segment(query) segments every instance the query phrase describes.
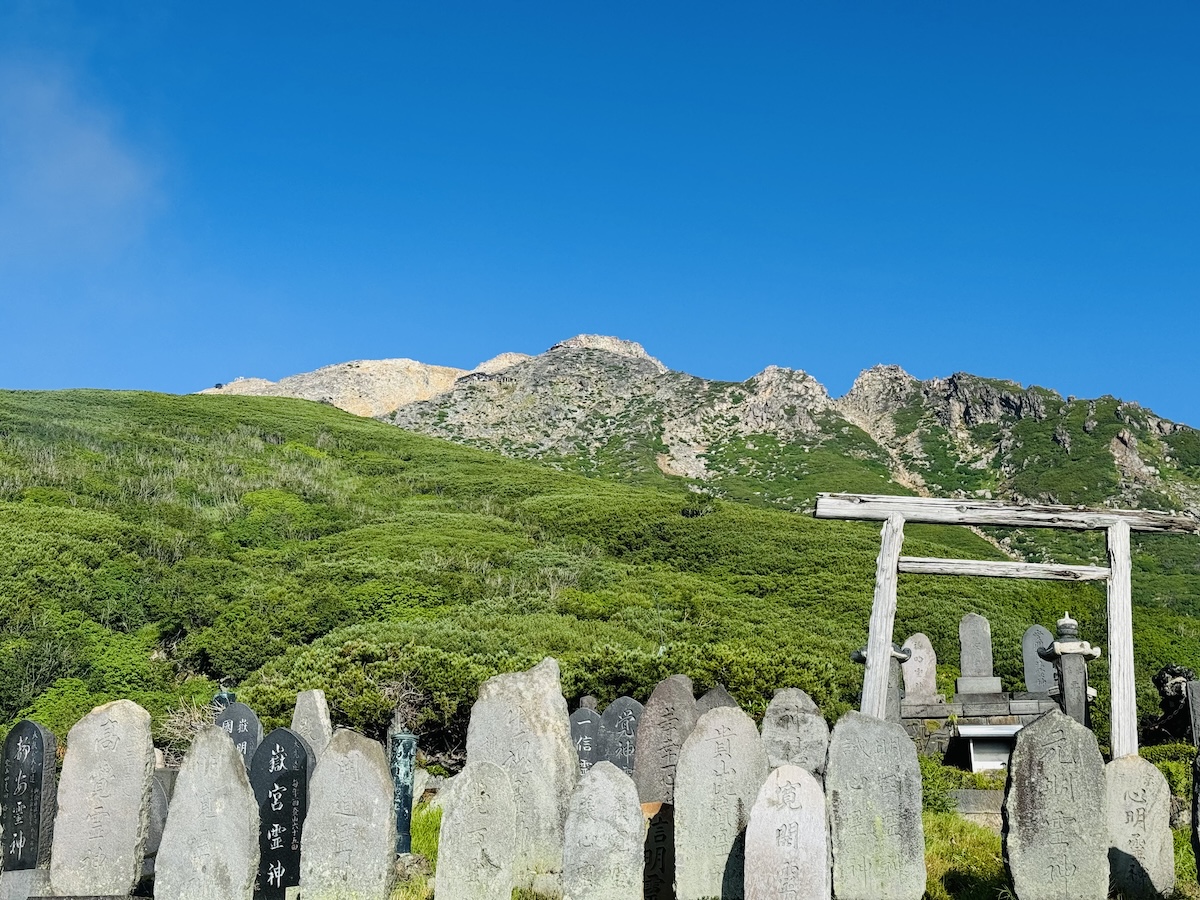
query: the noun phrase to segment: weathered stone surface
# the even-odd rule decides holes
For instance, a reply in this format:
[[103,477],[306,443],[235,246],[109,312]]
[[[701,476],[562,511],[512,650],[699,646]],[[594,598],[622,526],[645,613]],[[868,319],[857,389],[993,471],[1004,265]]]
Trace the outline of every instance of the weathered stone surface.
[[599,732],[601,720],[600,714],[594,709],[580,708],[569,716],[571,737],[578,759],[580,773],[587,772],[600,758],[600,745]]
[[644,863],[643,894],[644,900],[675,900],[674,885],[675,862],[674,817],[673,805],[660,803],[642,804],[642,812],[647,828],[644,844]]
[[922,798],[920,772],[914,745],[900,726],[852,711],[841,718],[832,731],[825,777],[833,859],[833,891],[840,900],[920,900],[926,887],[925,851],[921,813]]
[[177,779],[156,860],[155,873],[155,897],[173,900],[252,900],[259,859],[258,834],[259,819],[254,797],[240,752],[222,729],[214,726],[199,731],[186,755]]
[[1111,761],[1105,767],[1111,884],[1128,900],[1172,895],[1175,885],[1174,849],[1170,821],[1170,790],[1163,775],[1152,763],[1137,756],[1128,756]]
[[1006,865],[1019,900],[1065,900],[1107,896],[1109,871],[1108,858],[1109,840],[1106,810],[1104,766],[1093,733],[1058,710],[1052,710],[1018,733],[1011,759],[1004,806],[1004,850]]
[[637,739],[637,734],[644,708],[639,701],[627,696],[617,698],[605,710],[600,722],[599,736],[600,744],[600,758],[614,764],[629,776],[633,776]]
[[219,709],[215,717],[215,724],[227,733],[243,758],[245,769],[249,770],[254,755],[263,737],[262,725],[256,713],[244,703],[232,702]]
[[1038,623],[1027,628],[1022,638],[1022,654],[1026,692],[1047,693],[1056,688],[1055,670],[1053,663],[1040,657],[1038,651],[1049,647],[1054,641],[1054,637],[1048,629]]
[[379,743],[347,729],[337,729],[310,780],[309,806],[302,845],[300,891],[305,900],[387,900],[394,874],[395,830],[391,776],[384,748]]
[[51,892],[48,869],[43,868],[34,869],[8,870],[0,872],[0,900],[26,900],[31,897],[50,896]]
[[760,791],[751,811],[745,846],[745,900],[828,900],[831,896],[830,850],[825,797],[820,785],[808,770],[795,765],[784,765],[772,771]]
[[259,818],[258,846],[259,862],[255,894],[256,900],[286,900],[287,889],[298,886],[300,881],[301,850],[309,802],[309,784],[315,764],[311,750],[302,736],[287,728],[278,728],[271,732],[259,747],[252,762],[250,778]]
[[982,616],[974,613],[967,613],[960,622],[959,631],[961,659],[960,663],[961,675],[966,678],[973,677],[989,678],[993,676],[993,653],[989,620]]
[[132,890],[141,872],[148,823],[155,757],[151,736],[151,715],[132,701],[118,700],[95,708],[70,730],[58,795],[50,873],[54,893],[67,896],[126,895]]
[[561,692],[559,668],[555,660],[548,658],[526,672],[496,676],[484,682],[472,711],[467,738],[467,758],[471,761],[491,761],[507,769],[519,812],[515,836],[517,848],[513,874],[519,887],[528,887],[534,874],[559,873],[562,869],[563,829],[569,800],[579,774],[576,754],[572,746],[566,702]]
[[729,692],[723,684],[718,683],[701,697],[697,702],[697,711],[698,717],[715,708],[724,707],[741,708],[736,700]]
[[298,693],[291,722],[291,730],[305,740],[312,754],[313,764],[317,762],[332,737],[333,729],[324,690],[315,689]]
[[770,770],[785,765],[797,765],[817,775],[824,772],[829,740],[829,728],[816,705],[805,692],[793,687],[776,691],[763,717],[761,735]]
[[504,768],[490,761],[470,760],[455,780],[455,802],[446,805],[440,828],[438,867],[435,886],[438,894],[457,900],[511,900],[514,884],[514,867],[516,845],[513,839],[517,818],[516,802],[508,773]]
[[641,900],[643,888],[644,845],[642,812],[631,777],[608,761],[600,761],[582,776],[572,796],[565,827],[564,861],[562,883],[564,900]]
[[659,683],[646,704],[638,731],[635,753],[634,780],[642,803],[666,802],[674,804],[676,767],[681,747],[695,726],[698,716],[691,680],[687,676],[674,675]]
[[[154,772],[149,809],[148,827],[142,867],[141,880],[145,881],[154,875],[157,856],[169,811],[170,793],[173,789],[175,780],[165,777],[168,770],[156,768]],[[179,770],[171,770],[173,775],[177,775]]]
[[13,727],[4,742],[3,757],[3,785],[0,794],[0,818],[3,839],[2,866],[4,871],[44,868],[49,865],[56,807],[56,739],[49,730],[31,720],[22,720]]
[[702,715],[680,751],[675,799],[676,889],[678,900],[700,900],[712,897],[737,900],[743,897],[744,835],[751,808],[767,775],[767,757],[753,720],[738,708],[719,707]]
[[903,648],[910,651],[909,659],[901,664],[904,686],[904,698],[907,703],[922,703],[935,702],[938,697],[936,682],[936,654],[928,637],[923,633],[918,633],[909,637],[904,643]]

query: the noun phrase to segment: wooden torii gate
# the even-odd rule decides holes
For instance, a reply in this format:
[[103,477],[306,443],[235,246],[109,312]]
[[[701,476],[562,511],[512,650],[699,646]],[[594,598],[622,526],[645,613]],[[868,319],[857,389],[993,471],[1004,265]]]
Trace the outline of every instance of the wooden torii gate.
[[[1069,581],[1106,581],[1111,708],[1111,742],[1113,759],[1138,754],[1138,743],[1133,650],[1130,531],[1200,534],[1200,522],[1191,517],[1151,511],[1100,509],[1046,505],[1007,505],[999,502],[874,495],[820,493],[817,500],[816,518],[884,521],[870,621],[861,711],[879,718],[885,718],[889,660],[892,648],[898,573],[1001,577]],[[901,556],[904,523],[1107,530],[1108,567],[909,557]]]

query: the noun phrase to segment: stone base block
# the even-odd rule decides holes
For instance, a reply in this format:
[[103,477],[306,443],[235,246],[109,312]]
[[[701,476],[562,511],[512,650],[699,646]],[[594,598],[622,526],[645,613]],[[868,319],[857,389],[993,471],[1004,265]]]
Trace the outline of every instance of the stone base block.
[[984,693],[997,694],[1002,691],[1001,681],[998,677],[969,676],[956,678],[956,694],[977,694]]
[[49,880],[48,869],[11,870],[0,873],[0,900],[25,900],[31,896],[46,895],[51,894]]
[[906,719],[912,718],[944,720],[952,715],[960,717],[963,713],[961,704],[953,704],[941,703],[927,704],[918,702],[910,703],[906,700],[902,701],[901,710],[902,717]]
[[952,792],[957,804],[957,810],[959,815],[1000,835],[1002,828],[1002,812],[1004,792],[999,790],[960,790]]

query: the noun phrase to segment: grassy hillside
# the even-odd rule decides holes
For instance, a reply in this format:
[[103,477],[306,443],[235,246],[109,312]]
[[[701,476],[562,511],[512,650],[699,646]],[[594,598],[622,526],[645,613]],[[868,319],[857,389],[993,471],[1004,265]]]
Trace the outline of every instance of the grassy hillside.
[[[167,712],[191,699],[207,699],[224,680],[274,723],[285,722],[296,690],[324,687],[338,721],[380,735],[397,698],[418,698],[418,727],[430,748],[458,746],[478,682],[496,672],[524,667],[549,654],[561,660],[567,694],[647,696],[655,682],[671,672],[687,672],[702,688],[723,681],[751,711],[761,712],[775,687],[795,684],[811,693],[831,719],[855,700],[862,676],[847,654],[865,642],[879,527],[816,521],[803,515],[728,501],[704,500],[671,485],[635,486],[569,474],[407,432],[306,401],[79,391],[0,395],[0,722],[32,715],[62,735],[78,716],[102,700],[127,695],[148,706],[160,728]],[[1083,636],[1104,645],[1103,594],[1094,586],[901,577],[898,638],[920,629],[931,636],[949,680],[957,663],[957,621],[967,611],[982,612],[992,620],[998,671],[1010,689],[1020,686],[1020,634],[1031,621],[1050,625],[1068,608],[1081,620]],[[1135,585],[1140,698],[1147,713],[1155,706],[1149,675],[1165,662],[1200,659],[1200,630],[1172,593],[1173,567],[1194,564],[1185,551],[1181,561],[1138,570]],[[994,547],[964,529],[913,527],[905,548],[913,555],[995,557]],[[1104,717],[1106,669],[1104,659],[1092,667]]]

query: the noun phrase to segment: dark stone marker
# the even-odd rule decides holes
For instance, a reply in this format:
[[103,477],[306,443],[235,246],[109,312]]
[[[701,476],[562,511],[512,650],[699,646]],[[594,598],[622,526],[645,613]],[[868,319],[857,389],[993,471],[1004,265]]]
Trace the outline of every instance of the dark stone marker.
[[1044,626],[1036,624],[1029,627],[1025,632],[1022,639],[1022,653],[1026,692],[1048,693],[1056,687],[1056,677],[1053,663],[1041,657],[1039,651],[1049,648],[1054,641],[1053,635]]
[[260,720],[251,708],[240,702],[231,702],[222,708],[216,715],[214,721],[217,726],[224,729],[230,736],[249,770],[258,748],[262,742],[263,732]]
[[313,755],[306,741],[288,728],[278,728],[270,733],[255,754],[250,770],[250,780],[259,809],[260,831],[260,862],[254,897],[258,900],[285,900],[286,888],[300,884],[300,853],[304,822],[308,809],[308,792]]
[[718,683],[701,697],[697,702],[697,711],[698,717],[715,708],[723,707],[740,708],[738,702],[729,692],[723,684]]
[[644,708],[641,703],[631,697],[620,697],[607,707],[600,720],[599,729],[599,759],[611,762],[632,777],[633,773],[637,731],[641,720]]
[[417,749],[417,736],[401,728],[390,731],[388,736],[389,762],[394,787],[393,800],[396,824],[396,855],[411,853],[411,826],[415,771],[415,756]]
[[643,813],[649,813],[648,828],[645,839],[644,872],[643,880],[645,900],[674,900],[675,845],[673,807],[670,803],[656,804],[643,804]]
[[56,740],[51,732],[35,722],[23,720],[11,730],[5,741],[2,801],[3,848],[2,867],[5,871],[30,869],[49,866],[56,802],[55,764],[56,760]]
[[571,740],[578,755],[580,773],[585,772],[601,759],[599,743],[599,733],[601,717],[595,709],[581,708],[569,716]]

